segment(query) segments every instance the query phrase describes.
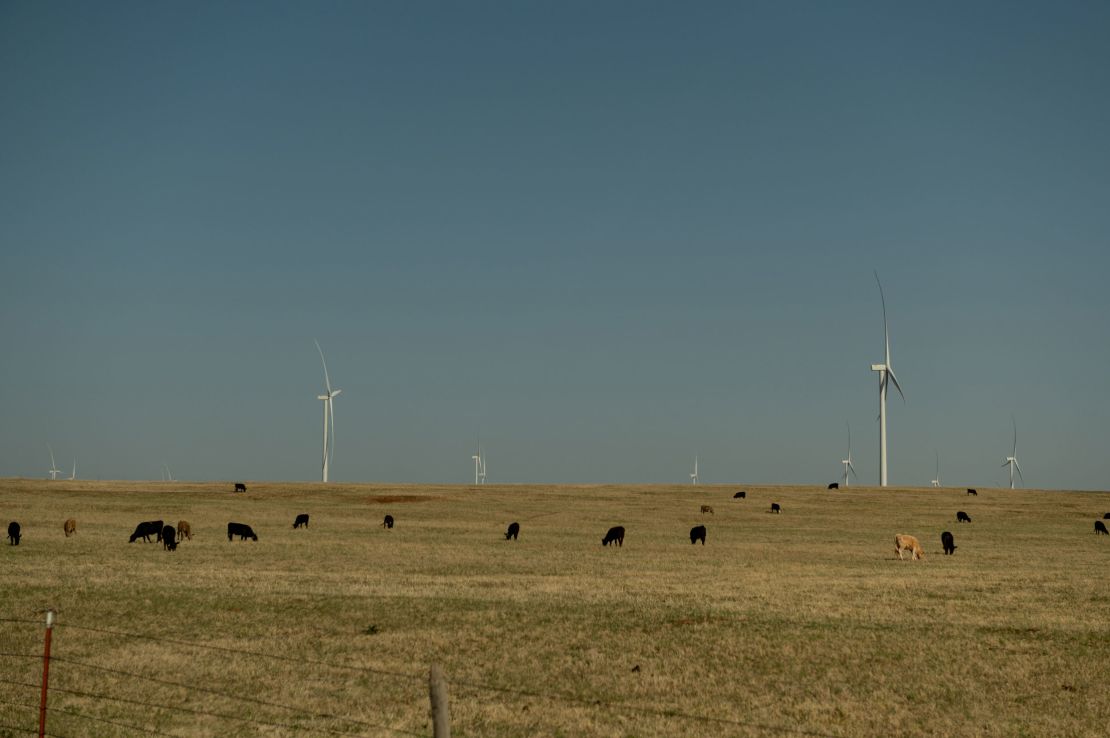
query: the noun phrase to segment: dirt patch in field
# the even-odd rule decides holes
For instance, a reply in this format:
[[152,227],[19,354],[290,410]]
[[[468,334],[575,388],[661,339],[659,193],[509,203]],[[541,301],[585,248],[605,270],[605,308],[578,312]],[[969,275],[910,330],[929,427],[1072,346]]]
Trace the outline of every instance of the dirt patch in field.
[[412,503],[433,501],[441,499],[437,497],[414,495],[374,495],[365,499],[370,504]]

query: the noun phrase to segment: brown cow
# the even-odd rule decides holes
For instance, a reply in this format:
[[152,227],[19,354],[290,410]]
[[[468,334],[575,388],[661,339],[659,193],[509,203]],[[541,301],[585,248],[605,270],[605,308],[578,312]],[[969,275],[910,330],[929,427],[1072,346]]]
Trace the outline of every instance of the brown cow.
[[712,514],[714,511],[712,507],[708,505],[702,505],[701,508],[701,512],[704,513],[708,513]]
[[903,534],[897,534],[895,538],[896,552],[900,560],[904,560],[902,555],[904,550],[908,550],[912,552],[912,560],[918,560],[924,557],[924,552],[917,538],[911,535]]
[[71,518],[64,521],[64,533],[67,538],[71,535],[76,533],[76,519]]
[[191,540],[192,538],[191,527],[189,522],[184,520],[180,520],[177,526],[177,540],[182,541],[186,539]]

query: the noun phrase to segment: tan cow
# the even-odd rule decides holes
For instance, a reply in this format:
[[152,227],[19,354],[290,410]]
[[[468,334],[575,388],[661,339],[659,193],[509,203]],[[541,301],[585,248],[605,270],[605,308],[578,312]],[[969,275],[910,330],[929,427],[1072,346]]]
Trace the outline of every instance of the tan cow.
[[925,554],[917,538],[911,535],[903,534],[897,534],[895,538],[896,552],[900,560],[903,560],[903,551],[908,550],[912,552],[912,560],[918,560],[924,557]]
[[76,519],[71,518],[64,521],[64,532],[66,537],[76,533]]
[[712,507],[708,505],[702,505],[701,508],[701,512],[704,513],[708,513],[712,514],[714,511]]
[[180,520],[177,526],[177,537],[178,541],[182,541],[186,539],[191,540],[192,538],[191,527],[188,521]]

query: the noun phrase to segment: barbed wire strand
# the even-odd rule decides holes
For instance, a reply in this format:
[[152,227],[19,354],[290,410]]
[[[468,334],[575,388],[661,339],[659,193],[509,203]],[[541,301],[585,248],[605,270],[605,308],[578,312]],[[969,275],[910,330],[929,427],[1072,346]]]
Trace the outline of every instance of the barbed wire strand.
[[328,662],[234,648],[200,643],[170,638],[70,624],[59,624],[55,627],[73,628],[110,635],[144,639],[234,654],[251,656],[301,664],[307,664],[345,670],[364,672],[406,679],[423,681],[427,677],[421,673],[417,675],[378,668]]
[[[92,721],[101,722],[147,734],[166,736],[170,738],[181,738],[171,733],[151,730],[128,724],[84,714],[53,707],[47,707],[47,713],[56,713],[88,720]],[[24,703],[19,703],[0,699],[0,703],[23,707],[31,708],[37,710],[40,706],[36,704]]]
[[229,699],[296,712],[308,717],[337,720],[376,729],[393,730],[389,726],[349,717],[341,716],[329,713],[315,712],[292,705],[274,702],[233,694],[212,688],[165,680],[159,678],[82,662],[60,657],[52,657],[52,660],[72,666],[81,667],[122,677],[126,677],[176,688],[205,693]]
[[[362,734],[322,727],[315,727],[310,730],[302,725],[235,716],[180,706],[167,705],[143,701],[52,686],[49,691],[104,701],[111,701],[151,708],[160,709],[222,719],[281,728],[303,732],[324,732],[337,735],[358,736]],[[422,733],[382,726],[382,729],[402,734],[424,737]],[[35,688],[40,686],[0,679],[0,683],[6,683],[24,687]]]

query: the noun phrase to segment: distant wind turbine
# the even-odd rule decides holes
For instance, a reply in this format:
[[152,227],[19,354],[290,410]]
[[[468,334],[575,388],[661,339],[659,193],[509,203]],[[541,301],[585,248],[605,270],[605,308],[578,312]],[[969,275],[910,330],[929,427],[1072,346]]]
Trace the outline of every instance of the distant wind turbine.
[[1015,489],[1014,476],[1014,471],[1016,470],[1021,481],[1024,482],[1019,463],[1016,455],[1017,445],[1017,441],[1016,420],[1012,417],[1013,427],[1013,449],[1012,454],[1003,460],[1002,467],[1009,466],[1010,484],[1010,489]]
[[317,399],[324,402],[323,423],[323,445],[322,482],[328,482],[329,466],[334,454],[334,422],[333,399],[341,393],[340,389],[332,389],[323,353],[318,341],[314,340],[321,358],[325,374],[326,394],[317,396]]
[[475,466],[475,479],[474,483],[476,486],[480,484],[480,479],[482,478],[484,470],[484,466],[481,453],[481,446],[479,440],[477,454],[472,456]]
[[481,456],[481,461],[480,484],[486,484],[487,468],[487,456],[481,451],[481,447],[479,445],[479,453]]
[[164,464],[164,481],[171,481],[169,482],[177,481],[172,476],[172,474],[167,465]]
[[888,380],[892,382],[905,402],[905,397],[894,373],[891,361],[890,342],[885,303],[885,298],[877,272],[875,270],[875,277],[880,290],[880,296],[882,301],[885,349],[885,362],[881,364],[871,364],[871,370],[880,373],[880,411],[879,415],[880,431],[880,486],[886,487],[888,478],[887,453],[887,430],[886,407]]
[[48,472],[51,480],[57,480],[58,474],[60,474],[61,470],[57,468],[54,455],[52,449],[48,443],[48,449],[50,453],[51,459],[51,467]]
[[697,485],[699,480],[698,465],[698,457],[696,454],[695,461],[693,471],[690,475],[692,481],[692,485]]
[[848,486],[849,471],[854,476],[858,477],[852,463],[851,448],[851,443],[850,424],[846,423],[848,431],[848,449],[847,458],[841,461],[844,467],[843,474],[843,486]]
[[68,479],[68,480],[73,481],[71,480],[76,480],[76,458],[74,458],[73,465],[73,469],[71,475]]
[[939,453],[935,448],[936,464],[936,473],[935,478],[931,481],[932,487],[940,487],[939,470]]

